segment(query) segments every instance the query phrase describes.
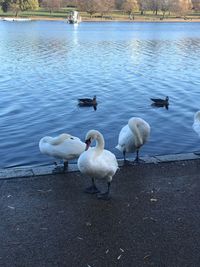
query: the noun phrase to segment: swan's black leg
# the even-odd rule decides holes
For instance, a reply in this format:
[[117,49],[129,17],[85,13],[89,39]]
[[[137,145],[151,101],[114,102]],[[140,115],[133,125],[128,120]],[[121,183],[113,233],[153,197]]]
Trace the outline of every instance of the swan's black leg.
[[54,162],[55,167],[53,171],[52,172],[56,174],[59,173],[61,173],[65,171],[64,168],[66,167],[60,166],[56,163],[58,162]]
[[64,161],[64,165],[63,172],[65,172],[68,168],[68,161]]
[[111,198],[110,195],[110,190],[111,182],[108,182],[107,184],[108,188],[107,186],[107,191],[104,193],[100,193],[97,195],[98,199],[107,200],[109,200]]
[[100,192],[98,188],[96,187],[95,182],[93,177],[92,180],[92,185],[84,190],[85,193],[91,194],[95,194]]
[[136,152],[136,157],[133,163],[139,164],[137,163],[142,163],[145,161],[139,158],[139,149],[137,149]]
[[139,150],[136,150],[136,157],[134,161],[134,162],[139,163]]
[[123,151],[124,162],[124,166],[125,165],[129,164],[129,162],[130,161],[126,160],[126,151]]
[[126,162],[126,151],[123,151],[124,163]]
[[131,165],[132,164],[131,161],[127,160],[126,157],[126,151],[123,151],[124,161],[124,165]]

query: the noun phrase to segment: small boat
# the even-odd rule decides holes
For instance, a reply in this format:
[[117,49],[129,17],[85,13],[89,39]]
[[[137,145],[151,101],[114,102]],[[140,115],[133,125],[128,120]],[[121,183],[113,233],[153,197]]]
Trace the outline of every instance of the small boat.
[[81,22],[81,18],[78,12],[79,11],[71,11],[69,17],[67,19],[68,23],[72,24],[76,24],[80,22]]
[[7,21],[11,22],[15,21],[20,22],[27,21],[31,21],[31,19],[29,18],[24,18],[10,17],[6,17],[2,19],[4,20],[2,21]]
[[151,98],[151,99],[154,103],[156,105],[160,106],[164,106],[169,105],[169,98],[167,95],[165,99],[155,98]]

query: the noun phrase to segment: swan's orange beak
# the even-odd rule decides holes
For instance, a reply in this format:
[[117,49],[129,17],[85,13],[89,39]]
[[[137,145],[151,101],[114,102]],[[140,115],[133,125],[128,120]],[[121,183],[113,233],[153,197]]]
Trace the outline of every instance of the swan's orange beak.
[[86,145],[85,151],[89,149],[87,148],[89,148],[91,143],[91,139],[88,139],[85,141]]

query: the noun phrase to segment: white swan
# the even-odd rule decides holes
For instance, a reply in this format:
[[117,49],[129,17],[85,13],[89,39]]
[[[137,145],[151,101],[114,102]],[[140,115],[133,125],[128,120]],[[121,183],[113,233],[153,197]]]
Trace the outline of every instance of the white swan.
[[194,116],[193,129],[199,136],[200,138],[200,111],[197,111]]
[[124,157],[124,162],[126,162],[126,153],[135,152],[136,150],[136,156],[135,161],[139,163],[139,151],[141,147],[145,144],[150,134],[150,125],[144,120],[140,118],[134,117],[133,117],[129,119],[128,124],[123,127],[119,134],[118,143],[119,144],[115,147],[122,152]]
[[70,160],[78,158],[83,151],[85,150],[86,146],[86,144],[80,140],[80,139],[69,134],[63,133],[56,137],[44,136],[39,142],[39,148],[41,152],[42,153],[56,158],[61,159],[64,161],[64,171],[65,171],[68,165],[68,160]]
[[[107,199],[106,200],[110,198],[109,194],[111,181],[112,181],[112,178],[115,174],[118,168],[118,165],[117,160],[114,154],[109,151],[104,149],[104,145],[105,145],[103,136],[99,131],[95,130],[90,130],[86,135],[86,142],[87,146],[86,151],[81,154],[78,160],[78,167],[81,173],[82,173],[92,178],[92,186],[86,189],[85,192],[91,194],[98,193],[99,191],[96,186],[95,183],[95,179],[104,178],[107,180],[108,190],[104,193],[102,193],[98,194],[98,198],[105,199]],[[91,147],[88,151],[87,149],[90,145],[93,140],[96,140],[96,147]]]

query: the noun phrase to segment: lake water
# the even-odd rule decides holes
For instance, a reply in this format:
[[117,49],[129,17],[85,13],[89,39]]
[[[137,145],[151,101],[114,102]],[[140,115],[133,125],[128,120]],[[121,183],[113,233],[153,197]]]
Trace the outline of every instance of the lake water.
[[[125,125],[130,117],[134,116],[144,118],[151,126],[151,135],[149,141],[141,150],[141,155],[153,156],[166,154],[191,152],[200,150],[200,140],[192,128],[194,114],[200,107],[200,23],[148,23],[108,22],[82,23],[78,26],[70,25],[63,21],[53,21],[10,22],[0,21],[0,147],[0,167],[4,167],[47,164],[53,162],[51,158],[41,154],[38,148],[40,138],[47,135],[54,136],[64,132],[70,133],[83,139],[89,129],[97,129],[103,133],[106,144],[106,148],[115,153],[118,158],[122,158],[121,153],[115,149],[120,129]],[[97,96],[98,105],[96,112],[92,107],[86,108],[77,107],[77,98]],[[150,97],[160,97],[164,98],[169,95],[169,109],[152,107]]]

